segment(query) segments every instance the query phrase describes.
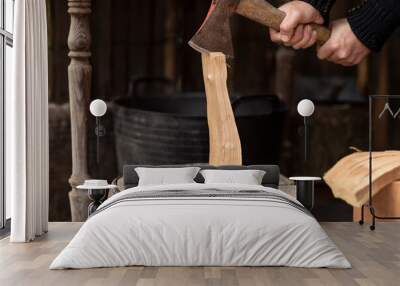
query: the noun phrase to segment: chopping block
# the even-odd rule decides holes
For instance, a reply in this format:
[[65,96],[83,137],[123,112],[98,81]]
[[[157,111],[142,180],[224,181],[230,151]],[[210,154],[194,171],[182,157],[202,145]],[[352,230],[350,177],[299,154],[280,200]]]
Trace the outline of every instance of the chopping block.
[[[373,197],[373,204],[376,214],[377,215],[383,217],[400,217],[400,181],[395,181],[390,184],[383,189],[378,194]],[[361,218],[361,208],[353,208],[353,221],[359,221]],[[367,208],[365,208],[365,216],[364,220],[371,220],[371,215]]]

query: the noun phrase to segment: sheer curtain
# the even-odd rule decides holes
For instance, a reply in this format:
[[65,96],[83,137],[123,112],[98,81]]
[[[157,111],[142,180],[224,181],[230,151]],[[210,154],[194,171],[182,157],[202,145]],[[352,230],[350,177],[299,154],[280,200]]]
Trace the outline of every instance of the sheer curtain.
[[47,231],[48,225],[48,175],[49,171],[48,162],[48,72],[46,6],[45,0],[17,0],[15,4],[14,64],[13,81],[13,93],[6,100],[6,187],[10,189],[12,194],[11,227],[11,233],[10,242],[28,242]]

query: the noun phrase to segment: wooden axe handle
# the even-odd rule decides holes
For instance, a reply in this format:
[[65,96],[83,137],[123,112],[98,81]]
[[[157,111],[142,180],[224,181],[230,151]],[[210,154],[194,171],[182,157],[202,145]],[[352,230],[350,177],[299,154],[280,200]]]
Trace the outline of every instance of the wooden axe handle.
[[[238,5],[236,12],[241,15],[252,20],[261,24],[272,28],[279,31],[281,22],[282,22],[286,15],[286,13],[276,8],[266,1],[264,0],[241,0]],[[331,33],[329,29],[324,26],[316,24],[310,24],[317,33],[317,41],[319,45],[323,45],[330,37]]]

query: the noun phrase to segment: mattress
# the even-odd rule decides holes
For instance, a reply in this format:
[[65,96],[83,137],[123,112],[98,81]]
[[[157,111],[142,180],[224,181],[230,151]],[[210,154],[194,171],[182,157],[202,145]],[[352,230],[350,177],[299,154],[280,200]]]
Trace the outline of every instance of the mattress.
[[50,269],[113,267],[141,265],[146,266],[273,266],[351,268],[350,264],[343,254],[330,239],[312,215],[297,201],[279,190],[263,186],[228,184],[187,184],[134,187],[121,192],[104,202],[98,209],[84,224],[72,240],[50,265]]

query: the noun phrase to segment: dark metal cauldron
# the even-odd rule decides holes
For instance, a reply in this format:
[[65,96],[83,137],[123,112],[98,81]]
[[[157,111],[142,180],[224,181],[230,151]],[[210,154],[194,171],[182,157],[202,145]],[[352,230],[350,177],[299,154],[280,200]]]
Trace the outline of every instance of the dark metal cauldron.
[[[113,107],[114,129],[119,170],[125,164],[161,164],[206,163],[209,157],[209,138],[206,111],[206,99],[204,93],[178,93],[178,94],[158,96],[151,95],[131,96],[115,100]],[[243,159],[243,164],[278,164],[282,141],[282,137],[286,108],[275,96],[264,95],[242,96],[236,95],[231,97],[231,100],[242,145]]]

